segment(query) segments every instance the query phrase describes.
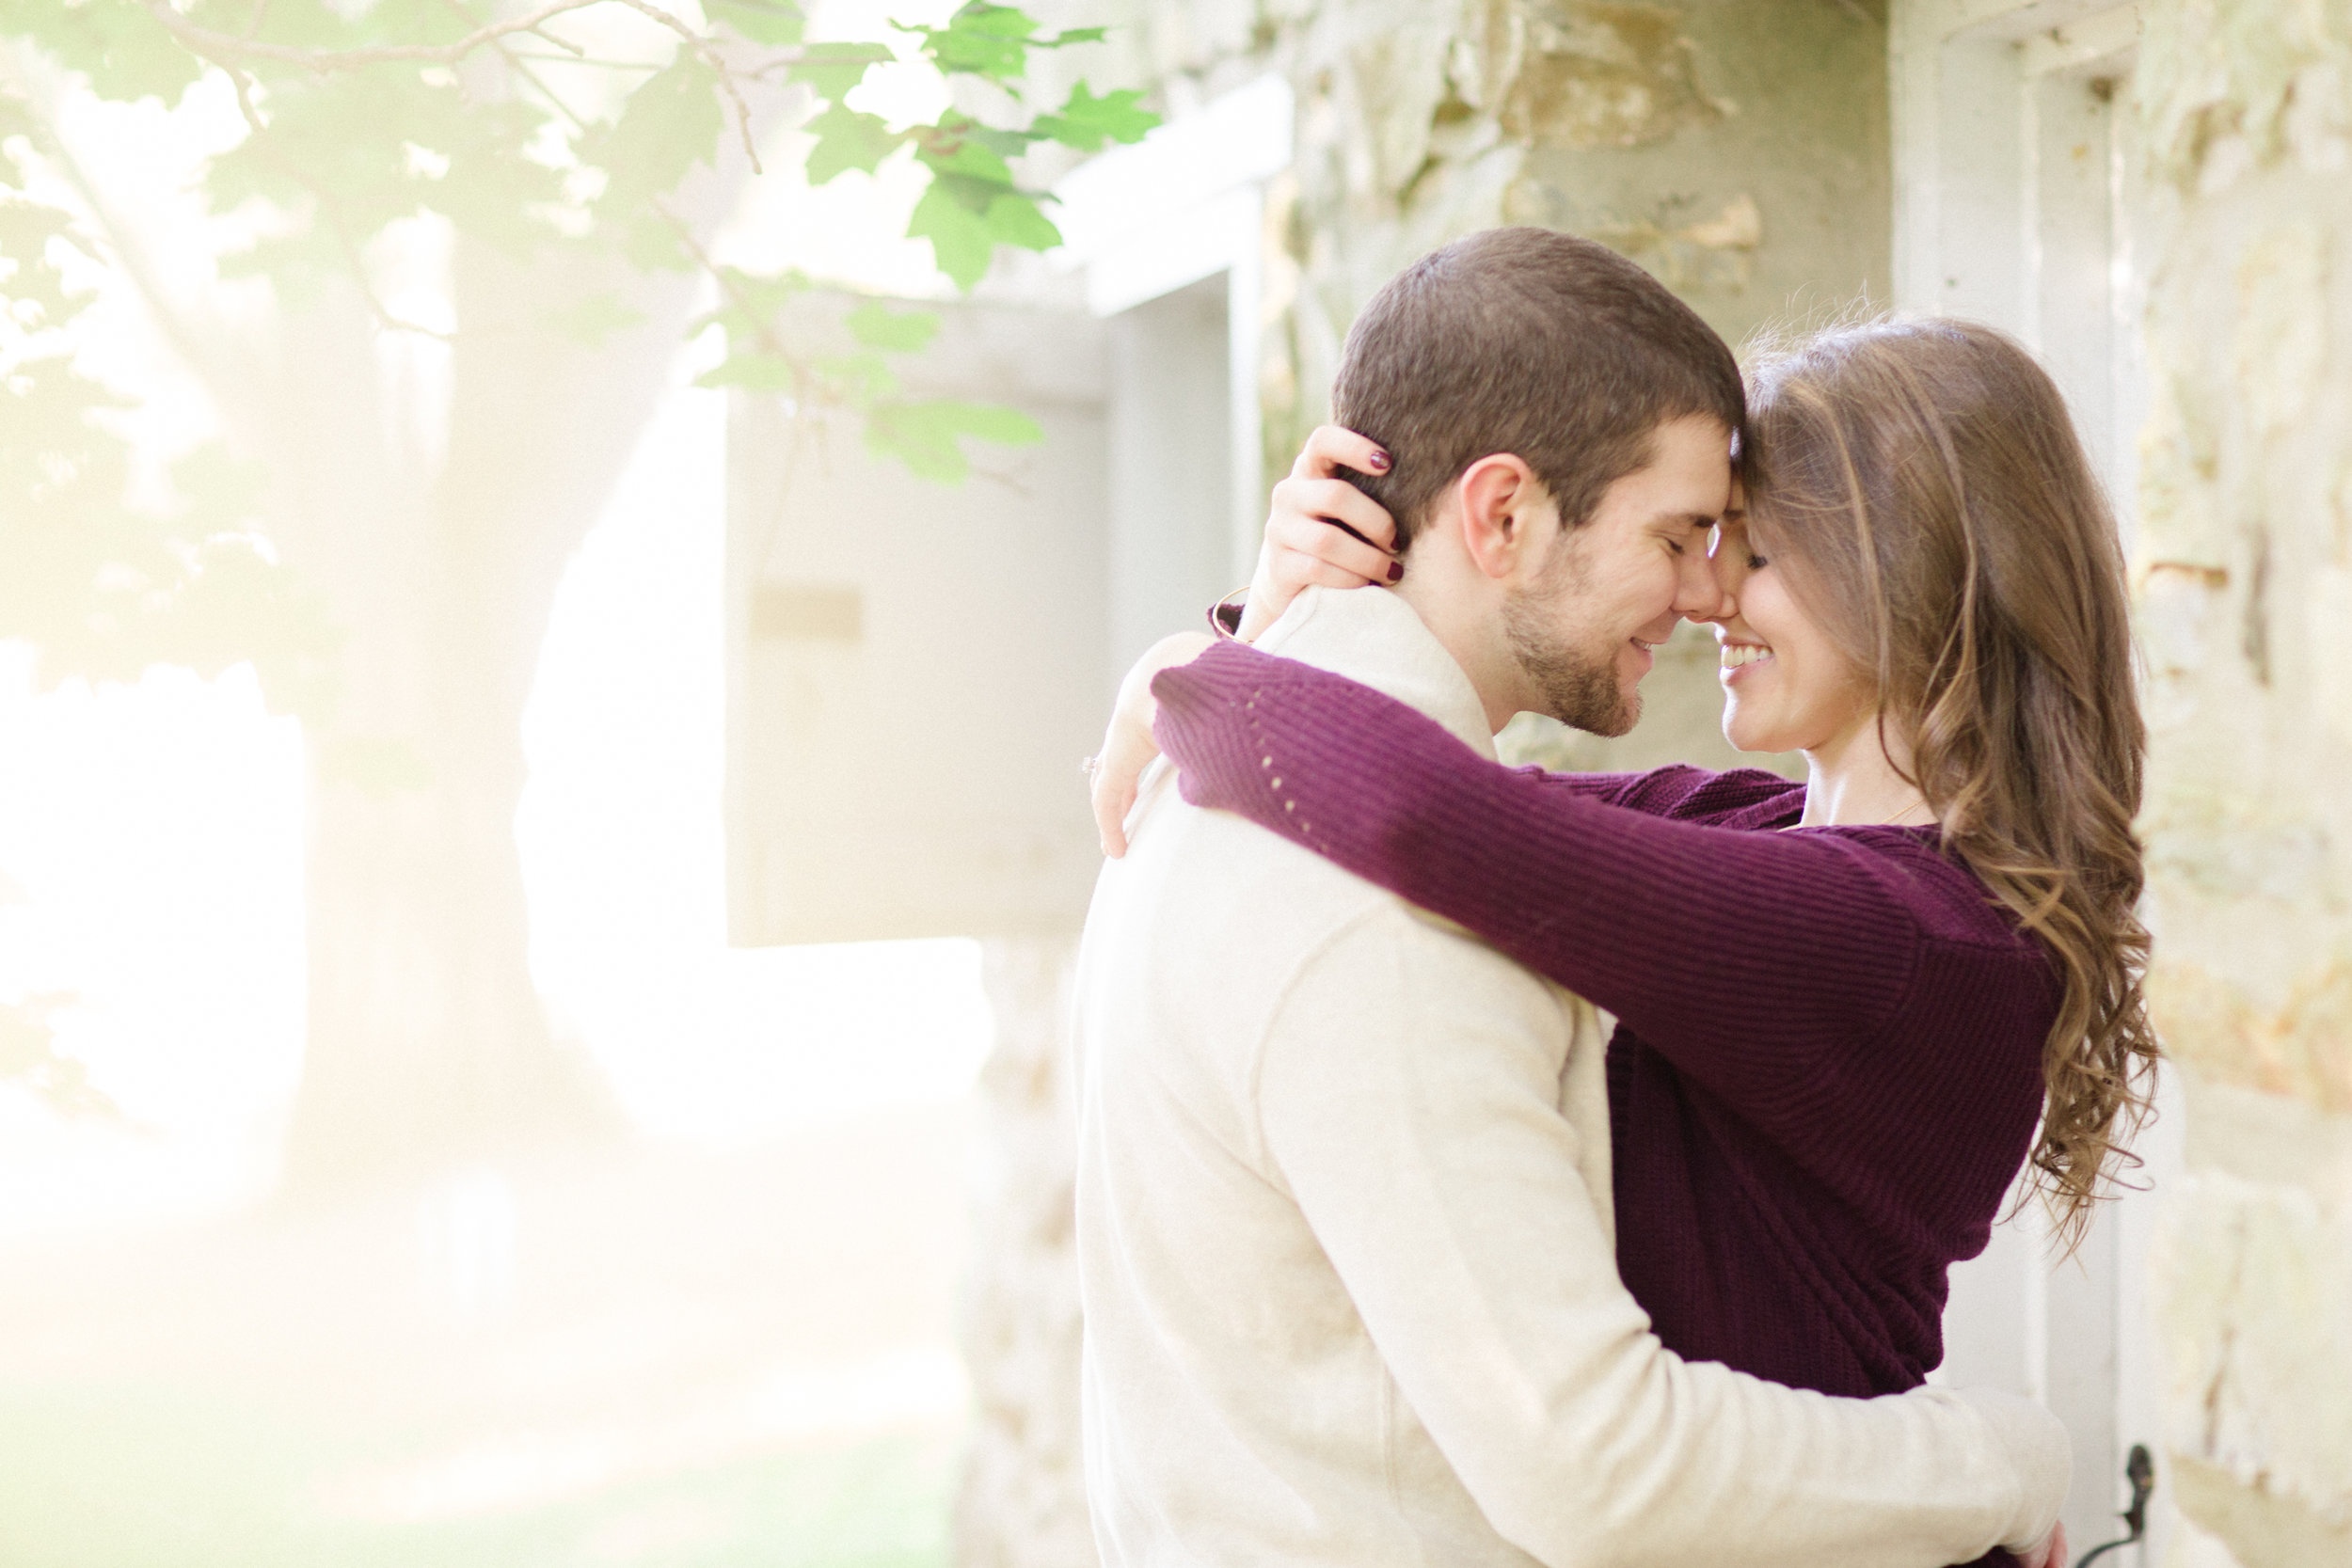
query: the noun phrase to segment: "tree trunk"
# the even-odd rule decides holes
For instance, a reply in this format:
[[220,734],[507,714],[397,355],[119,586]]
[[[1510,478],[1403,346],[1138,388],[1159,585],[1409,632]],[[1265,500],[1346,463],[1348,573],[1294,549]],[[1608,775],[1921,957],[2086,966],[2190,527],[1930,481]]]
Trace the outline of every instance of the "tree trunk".
[[[574,1047],[552,1038],[527,966],[528,914],[512,824],[525,777],[519,723],[538,650],[517,634],[482,636],[476,605],[452,585],[407,619],[355,629],[350,659],[415,672],[405,704],[347,703],[347,721],[383,747],[375,756],[334,735],[312,738],[306,883],[309,985],[305,1069],[286,1152],[288,1183],[299,1190],[343,1186],[381,1175],[459,1161],[521,1136],[593,1133],[606,1118],[595,1076]],[[553,575],[505,602],[520,626],[544,626],[554,586]]]
[[[212,389],[234,445],[269,467],[268,532],[306,586],[322,591],[340,634],[333,714],[310,728],[307,895],[308,1026],[304,1069],[288,1142],[287,1179],[296,1186],[340,1185],[450,1163],[520,1134],[592,1131],[610,1118],[594,1073],[550,1030],[529,973],[527,911],[513,823],[525,774],[519,725],[564,565],[594,522],[672,374],[706,283],[693,272],[637,273],[615,255],[552,244],[521,260],[459,236],[451,273],[459,335],[454,346],[409,350],[449,356],[446,410],[385,384],[393,343],[357,285],[342,278],[276,279],[277,309],[228,319],[249,297],[225,291],[181,297],[149,258],[214,238],[118,200],[76,166],[73,175],[167,340]],[[663,201],[687,230],[706,240],[737,204],[750,164],[731,135]],[[550,324],[555,313],[599,293],[614,296],[643,319],[595,346],[571,341]],[[782,85],[751,93],[755,142],[805,99],[804,89]]]
[[[333,713],[310,731],[307,877],[308,1027],[304,1070],[288,1139],[286,1179],[295,1188],[337,1187],[456,1162],[520,1137],[592,1133],[612,1120],[600,1085],[573,1043],[554,1039],[528,970],[529,923],[513,821],[526,773],[519,729],[562,572],[597,515],[673,374],[705,282],[696,273],[639,274],[614,257],[552,246],[520,260],[459,235],[450,271],[459,334],[452,346],[385,334],[357,286],[330,278],[298,308],[281,284],[281,309],[246,332],[211,318],[203,301],[154,300],[217,397],[238,445],[270,467],[270,533],[306,585],[323,592],[338,631]],[[689,230],[707,236],[733,207],[749,168],[731,144],[668,199]],[[644,319],[591,347],[550,326],[551,313],[599,293],[616,296]],[[404,352],[429,372],[446,356],[446,410],[385,373]],[[760,104],[767,123],[788,99]]]
[[[326,1186],[463,1159],[519,1139],[592,1134],[611,1119],[596,1075],[573,1043],[553,1038],[528,969],[528,918],[513,821],[526,774],[519,729],[564,565],[594,522],[671,376],[698,291],[692,277],[582,276],[594,263],[527,265],[460,238],[452,270],[461,334],[452,353],[446,459],[429,488],[383,476],[405,515],[397,518],[319,513],[326,527],[292,526],[294,563],[327,584],[346,633],[342,700],[332,732],[313,741],[308,888],[310,986],[306,1066],[287,1153],[290,1182]],[[646,321],[592,349],[534,325],[550,307],[600,287],[624,288]],[[309,440],[292,464],[345,508],[366,463],[336,464],[328,454],[356,443]],[[322,403],[299,373],[286,380],[295,401]],[[310,422],[301,409],[285,409],[290,431]]]

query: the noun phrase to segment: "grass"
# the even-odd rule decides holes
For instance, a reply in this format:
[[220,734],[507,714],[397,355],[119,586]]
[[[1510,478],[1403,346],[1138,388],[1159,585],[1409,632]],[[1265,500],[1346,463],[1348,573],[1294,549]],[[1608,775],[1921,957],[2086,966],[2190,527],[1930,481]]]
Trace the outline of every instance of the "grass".
[[318,1479],[338,1461],[364,1457],[349,1432],[303,1430],[215,1399],[177,1399],[152,1391],[0,1395],[0,1560],[12,1568],[945,1568],[953,1446],[902,1433],[833,1447],[779,1446],[543,1503],[415,1520],[353,1518],[322,1501]]
[[963,1429],[951,1329],[966,1216],[959,1123],[903,1120],[729,1157],[635,1155],[516,1173],[511,1299],[485,1316],[452,1312],[410,1196],[310,1219],[262,1213],[56,1251],[0,1254],[0,1568],[944,1568]]

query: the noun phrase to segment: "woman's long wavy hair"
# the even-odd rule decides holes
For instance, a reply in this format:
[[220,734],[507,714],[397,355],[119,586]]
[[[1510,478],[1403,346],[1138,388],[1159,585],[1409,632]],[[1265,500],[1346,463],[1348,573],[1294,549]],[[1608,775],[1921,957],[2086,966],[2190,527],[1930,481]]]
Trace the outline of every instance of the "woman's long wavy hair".
[[2157,1045],[2141,990],[2150,937],[2136,911],[2143,882],[2142,851],[2132,826],[2140,803],[2145,736],[2137,699],[2123,561],[2114,520],[2056,386],[2026,352],[1994,329],[1950,320],[1908,318],[1836,327],[1761,356],[1752,374],[1749,530],[1759,550],[1787,567],[1792,594],[1875,683],[1883,735],[1943,827],[1943,844],[2051,954],[2063,978],[2063,999],[2043,1050],[2046,1110],[2030,1163],[2063,1244],[2073,1247],[2147,1113]]

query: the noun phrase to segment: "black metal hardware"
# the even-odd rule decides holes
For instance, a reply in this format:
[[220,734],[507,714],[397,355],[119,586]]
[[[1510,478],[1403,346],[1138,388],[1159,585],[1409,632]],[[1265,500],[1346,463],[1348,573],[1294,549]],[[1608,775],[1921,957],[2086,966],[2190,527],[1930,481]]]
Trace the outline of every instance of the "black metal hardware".
[[2086,1568],[2100,1557],[2141,1541],[2145,1535],[2147,1505],[2154,1479],[2153,1458],[2145,1445],[2134,1445],[2128,1453],[2124,1473],[2133,1489],[2130,1504],[2121,1516],[2129,1533],[2125,1536],[2092,1548],[2076,1560],[2074,1568]]

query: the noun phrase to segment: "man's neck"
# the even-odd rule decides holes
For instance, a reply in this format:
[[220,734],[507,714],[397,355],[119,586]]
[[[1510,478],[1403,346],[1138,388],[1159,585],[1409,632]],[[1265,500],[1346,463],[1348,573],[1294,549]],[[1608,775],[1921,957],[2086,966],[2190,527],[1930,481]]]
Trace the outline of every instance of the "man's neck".
[[1429,572],[1417,578],[1409,570],[1405,581],[1390,591],[1405,601],[1467,675],[1479,699],[1491,731],[1498,734],[1527,705],[1524,678],[1501,631],[1495,608],[1470,602],[1473,596],[1442,580],[1442,572]]
[[1492,756],[1494,734],[1479,694],[1454,652],[1441,642],[1410,605],[1386,592],[1374,589],[1343,590],[1318,587],[1305,590],[1257,644],[1262,650],[1335,673],[1383,692],[1431,718],[1476,752]]

